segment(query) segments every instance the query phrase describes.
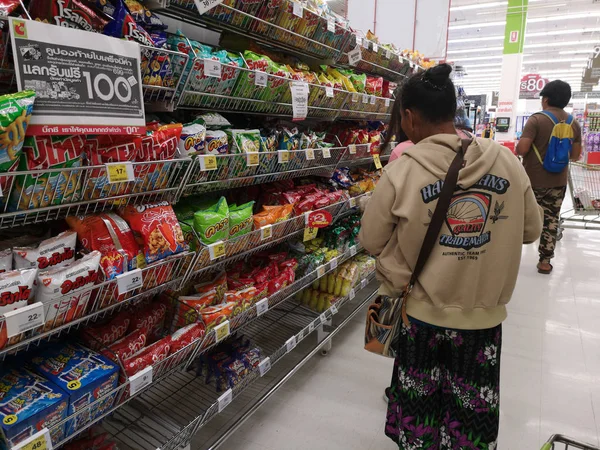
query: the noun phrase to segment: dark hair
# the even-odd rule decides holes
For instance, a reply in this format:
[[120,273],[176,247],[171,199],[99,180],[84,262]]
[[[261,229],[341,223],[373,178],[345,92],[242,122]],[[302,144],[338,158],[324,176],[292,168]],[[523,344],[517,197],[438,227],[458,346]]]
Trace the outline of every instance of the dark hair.
[[456,93],[454,85],[449,76],[452,71],[451,65],[446,64],[440,64],[429,69],[424,72],[414,75],[408,79],[402,87],[401,96],[402,109],[415,109],[420,112],[423,117],[432,123],[453,122],[456,114],[457,104]]
[[382,149],[384,149],[395,139],[396,144],[399,144],[408,140],[408,138],[404,132],[401,125],[401,114],[402,106],[400,100],[396,99],[393,105],[392,111],[389,124],[386,132],[385,139],[381,146]]
[[571,98],[572,93],[571,88],[569,84],[563,81],[559,80],[554,80],[556,81],[549,82],[540,93],[540,97],[544,97],[548,99],[548,105],[554,107],[561,108],[565,108],[568,104]]

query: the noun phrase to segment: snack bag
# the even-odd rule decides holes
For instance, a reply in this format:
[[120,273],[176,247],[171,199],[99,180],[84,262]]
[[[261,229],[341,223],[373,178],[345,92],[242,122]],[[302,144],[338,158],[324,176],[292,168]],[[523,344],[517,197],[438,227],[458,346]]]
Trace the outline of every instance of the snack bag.
[[383,96],[383,77],[367,77],[367,81],[365,90],[367,94],[376,96],[381,97]]
[[107,346],[121,339],[126,333],[131,321],[131,313],[128,311],[122,311],[105,324],[94,324],[85,329],[82,335],[82,339],[87,346],[94,350],[98,350],[103,347]]
[[[243,155],[245,156],[237,157],[230,163],[229,171],[230,177],[234,177],[249,176],[254,174],[257,168],[256,166],[249,166],[247,158],[245,155],[248,153],[258,153],[261,148],[261,139],[259,130],[232,130],[226,130],[227,135],[229,136],[230,148],[231,153],[245,154]],[[260,155],[259,157],[259,165],[260,163]]]
[[[82,173],[77,170],[65,170],[56,172],[21,175],[16,178],[15,185],[11,195],[9,205],[11,210],[23,210],[61,204],[79,200],[80,194]],[[29,136],[24,140],[23,151],[19,163],[19,171],[31,171],[49,169],[73,169],[81,167],[85,140],[80,136]]]
[[248,234],[253,230],[253,217],[252,215],[254,203],[253,201],[240,206],[233,206],[229,208],[229,239],[231,239]]
[[140,328],[130,333],[108,346],[107,349],[101,352],[106,357],[116,362],[126,360],[145,347],[148,339],[148,331],[144,328]]
[[[0,274],[0,315],[28,305],[33,298],[35,286],[35,278],[37,273],[37,269],[23,269],[8,271]],[[5,324],[2,324],[0,330],[0,349],[4,348],[9,342],[12,345],[18,343],[21,339],[23,335],[21,334],[11,337],[9,341]]]
[[[142,139],[141,146],[134,160],[141,162],[173,160],[177,151],[183,126],[182,124],[175,123],[161,126],[155,125],[147,126],[147,135]],[[133,192],[146,192],[166,188],[171,170],[172,164],[165,162],[154,164],[142,164],[134,166],[134,173],[136,182]]]
[[111,21],[104,27],[103,34],[114,37],[136,42],[146,46],[155,47],[154,41],[144,28],[138,25],[132,15],[128,11],[123,0],[112,0],[112,5],[114,5],[114,13],[112,14],[113,20]]
[[197,120],[195,121],[184,125],[182,131],[178,145],[178,157],[187,157],[205,153],[206,135],[206,127]]
[[55,237],[42,241],[37,247],[14,247],[13,252],[14,264],[16,269],[27,268],[37,268],[41,271],[64,266],[73,262],[75,258],[75,250],[77,235],[73,230],[61,233]]
[[118,214],[129,223],[135,238],[138,243],[144,250],[145,259],[148,264],[165,258],[173,254],[183,252],[187,247],[183,237],[183,233],[172,207],[168,202],[161,202],[156,204],[136,205],[138,206],[129,205],[118,210]]
[[200,323],[195,323],[181,328],[171,335],[171,343],[170,354],[174,354],[190,345],[192,342],[203,339],[205,332],[205,328],[204,324]]
[[215,290],[217,303],[219,303],[223,301],[225,291],[229,290],[228,289],[228,277],[225,271],[218,273],[213,280],[208,282],[197,284],[194,287],[194,291],[197,293],[206,293]]
[[94,291],[93,287],[99,280],[99,267],[101,255],[99,251],[93,251],[79,260],[73,262],[63,267],[57,267],[37,274],[37,284],[36,301],[44,303],[45,321],[44,332],[79,318],[86,313],[87,306]]
[[[205,154],[218,155],[229,154],[229,147],[227,134],[223,131],[217,130],[207,130],[206,133]],[[220,160],[218,158],[218,163]]]
[[194,214],[194,220],[193,225],[200,238],[201,242],[206,245],[209,245],[219,241],[224,241],[228,238],[230,225],[229,224],[229,209],[225,197],[221,197],[217,203],[206,209],[198,211]]
[[236,303],[224,303],[222,304],[208,307],[200,311],[200,315],[204,324],[205,324],[207,331],[211,330],[213,328],[231,317],[236,306]]
[[[28,124],[31,116],[35,97],[35,92],[31,90],[26,90],[13,94],[8,94],[0,96],[0,126],[2,131],[0,131],[0,173],[12,172],[16,170],[20,158]],[[12,185],[12,177],[0,176],[0,187],[6,196]]]
[[144,348],[129,358],[124,360],[123,365],[127,377],[131,377],[140,371],[167,358],[170,353],[171,343],[171,337],[168,336],[149,346]]
[[144,267],[146,262],[142,252],[127,222],[114,213],[102,213],[97,215],[81,216],[70,216],[66,218],[68,225],[75,231],[83,248],[89,251],[97,250],[101,252],[100,266],[103,271],[105,280],[110,280],[125,272]]
[[32,19],[60,26],[101,33],[110,21],[110,17],[106,16],[103,12],[97,9],[94,2],[83,0],[32,0],[29,7],[29,12]]

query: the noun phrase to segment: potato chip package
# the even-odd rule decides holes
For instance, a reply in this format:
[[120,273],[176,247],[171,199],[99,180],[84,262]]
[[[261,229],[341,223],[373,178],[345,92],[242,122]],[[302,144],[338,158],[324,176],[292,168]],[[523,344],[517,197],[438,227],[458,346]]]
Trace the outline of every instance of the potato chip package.
[[184,125],[182,131],[178,146],[178,153],[180,157],[186,157],[205,153],[206,135],[206,127],[202,124],[196,121]]
[[193,225],[200,238],[201,242],[206,245],[209,245],[219,241],[225,241],[229,235],[229,210],[226,198],[221,197],[218,202],[209,208],[198,211],[194,214],[194,220]]
[[229,238],[232,239],[250,233],[253,229],[253,207],[255,202],[253,201],[240,206],[233,206],[229,208]]
[[73,262],[75,258],[75,250],[77,235],[73,230],[61,233],[55,237],[42,241],[39,245],[30,247],[14,247],[13,252],[14,264],[16,269],[31,268],[37,268],[42,271],[64,266]]
[[[34,296],[35,280],[38,269],[23,269],[8,271],[0,274],[0,314],[4,314],[28,305]],[[0,330],[0,350],[9,342],[5,325]],[[22,334],[10,338],[11,344],[20,342]]]

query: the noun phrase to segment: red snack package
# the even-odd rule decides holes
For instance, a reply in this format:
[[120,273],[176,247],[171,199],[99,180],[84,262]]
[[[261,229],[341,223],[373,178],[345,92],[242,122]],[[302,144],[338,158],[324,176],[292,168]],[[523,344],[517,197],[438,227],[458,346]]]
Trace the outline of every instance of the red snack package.
[[370,149],[370,153],[373,154],[379,154],[380,152],[381,138],[381,132],[376,130],[369,132]]
[[270,262],[271,263],[276,262],[274,263],[279,263],[285,261],[288,257],[287,253],[285,252],[279,252],[277,253],[271,253],[267,255],[267,257]]
[[236,305],[235,303],[224,303],[222,304],[208,307],[201,311],[200,314],[203,321],[206,326],[206,329],[209,330],[229,319],[232,314],[234,309]]
[[141,350],[146,345],[147,339],[147,331],[145,328],[141,328],[127,335],[121,339],[108,346],[108,350],[105,350],[101,353],[112,360],[115,360],[115,357],[123,362],[125,360]]
[[[169,160],[173,159],[177,150],[182,130],[182,124],[169,124],[150,131],[148,135],[143,138],[139,153],[136,157],[136,161],[150,161]],[[164,188],[167,186],[171,165],[168,163],[160,163],[156,164],[143,164],[134,166],[134,172],[136,179],[136,186],[133,192],[145,192]]]
[[29,11],[32,19],[60,26],[85,30],[85,31],[102,32],[110,19],[102,13],[95,7],[93,2],[81,0],[32,0],[30,4]]
[[118,212],[129,224],[137,241],[144,249],[145,258],[148,264],[185,250],[186,246],[180,225],[171,205],[167,202],[161,202],[156,204],[150,204],[134,206],[132,205],[120,208]]
[[159,362],[165,359],[169,355],[171,346],[171,337],[168,336],[149,346],[144,348],[129,358],[123,361],[123,365],[126,375],[130,377],[149,366]]
[[87,346],[93,350],[99,350],[100,348],[108,346],[120,339],[125,335],[131,321],[131,313],[128,311],[122,311],[113,318],[107,323],[103,325],[96,325],[89,328],[85,331],[82,337]]
[[275,278],[269,281],[268,287],[269,295],[272,295],[282,289],[286,287],[289,283],[289,274],[288,270],[292,269],[287,269]]
[[212,281],[199,284],[194,286],[194,290],[198,293],[204,293],[209,291],[214,290],[216,294],[217,303],[219,303],[223,300],[225,291],[229,290],[228,289],[228,283],[227,276],[226,272],[222,271],[215,277]]
[[132,318],[129,329],[130,332],[135,330],[145,328],[143,329],[151,330],[159,324],[164,318],[167,308],[163,302],[160,301],[152,303],[140,310],[136,311]]
[[291,268],[294,272],[298,266],[298,262],[296,258],[292,258],[287,260],[286,260],[279,263],[279,269],[283,271],[287,268]]
[[102,213],[100,214],[80,217],[70,216],[65,219],[70,227],[76,232],[82,246],[89,251],[98,250],[102,254],[100,264],[106,280],[110,280],[123,273],[145,265],[143,254],[132,233],[127,222],[117,215],[112,213]]
[[240,278],[236,280],[229,280],[228,283],[228,287],[233,290],[241,290],[255,285],[255,280],[251,278]]
[[327,196],[322,196],[315,201],[313,206],[314,210],[318,210],[328,206],[331,204],[330,198]]
[[254,301],[255,303],[263,299],[268,297],[269,293],[269,284],[270,283],[266,282],[265,283],[259,284],[255,286],[256,291]]
[[[24,269],[8,271],[0,274],[0,314],[4,314],[18,309],[27,306],[33,298],[37,269]],[[0,350],[8,343],[14,344],[19,343],[23,334],[17,335],[9,339],[7,335],[7,330],[5,324],[0,324]]]
[[295,280],[295,270],[291,267],[286,267],[281,273],[281,275],[285,276],[287,280],[288,284],[287,282],[288,285],[293,283]]
[[315,200],[314,197],[312,197],[303,200],[295,204],[294,209],[294,211],[297,216],[301,215],[306,212],[312,211],[314,208],[314,204]]
[[367,76],[367,79],[365,88],[365,92],[370,95],[373,95],[381,97],[383,93],[383,77],[373,77]]
[[289,192],[284,192],[281,197],[289,204],[294,204],[300,201],[302,197],[301,193],[297,191],[287,191]]
[[189,345],[193,342],[197,340],[203,339],[205,334],[205,328],[204,324],[200,323],[195,323],[182,328],[171,335],[171,343],[170,354],[173,354],[181,350]]
[[27,268],[37,268],[40,270],[47,270],[65,266],[71,263],[75,260],[75,247],[77,238],[77,234],[71,230],[60,234],[52,238],[40,242],[39,245],[30,247],[13,247],[13,253],[14,265],[16,269]]

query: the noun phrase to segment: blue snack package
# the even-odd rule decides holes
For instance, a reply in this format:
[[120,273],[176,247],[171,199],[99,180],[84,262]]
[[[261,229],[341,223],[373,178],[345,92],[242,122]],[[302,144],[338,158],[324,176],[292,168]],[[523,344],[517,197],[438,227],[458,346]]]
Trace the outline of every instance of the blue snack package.
[[350,169],[346,167],[342,167],[335,170],[332,176],[332,181],[342,188],[348,188],[354,184],[350,175]]
[[104,27],[103,34],[114,37],[136,42],[140,44],[155,47],[155,43],[145,29],[138,25],[132,15],[128,11],[123,1],[124,0],[114,0],[114,14],[112,15],[113,19]]
[[[48,348],[31,359],[31,364],[35,372],[51,381],[69,396],[68,417],[82,410],[87,410],[66,423],[67,436],[106,412],[112,407],[116,394],[106,396],[118,386],[119,367],[107,358],[78,344],[67,344],[69,343]],[[104,396],[104,399],[88,409],[88,406]]]
[[65,425],[55,429],[52,428],[67,417],[69,398],[68,394],[49,381],[25,369],[19,368],[3,367],[0,371],[0,425],[4,433],[0,433],[0,450],[7,450],[45,428],[51,429],[51,436],[53,443],[59,442],[65,438]]

